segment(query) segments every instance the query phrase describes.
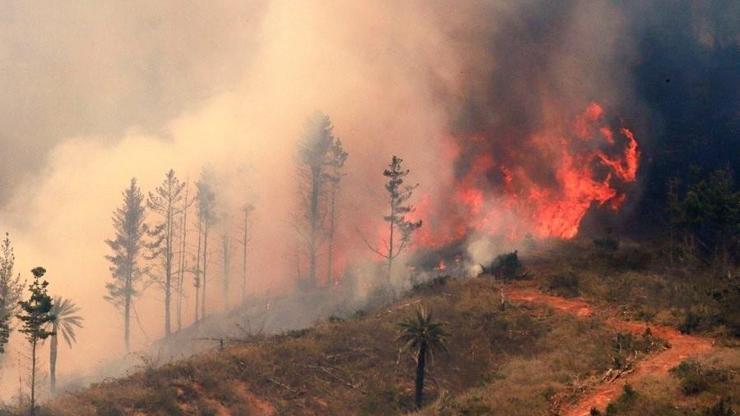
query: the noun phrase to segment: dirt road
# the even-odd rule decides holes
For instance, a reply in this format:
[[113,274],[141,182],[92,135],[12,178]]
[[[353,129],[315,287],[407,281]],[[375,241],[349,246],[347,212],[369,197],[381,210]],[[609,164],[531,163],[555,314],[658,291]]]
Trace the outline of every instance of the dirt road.
[[[652,354],[636,363],[634,371],[611,382],[605,382],[596,386],[575,403],[561,409],[561,416],[588,416],[592,407],[603,411],[609,402],[617,398],[621,393],[625,384],[634,384],[642,378],[648,375],[664,374],[688,357],[696,356],[709,352],[713,346],[713,341],[709,338],[682,334],[674,328],[635,321],[627,321],[616,318],[610,318],[605,321],[610,326],[622,331],[641,335],[649,325],[652,334],[669,342],[670,348]],[[567,299],[545,294],[535,289],[508,287],[505,293],[510,300],[545,304],[557,310],[584,318],[593,315],[594,311],[592,306],[584,300],[580,298]]]

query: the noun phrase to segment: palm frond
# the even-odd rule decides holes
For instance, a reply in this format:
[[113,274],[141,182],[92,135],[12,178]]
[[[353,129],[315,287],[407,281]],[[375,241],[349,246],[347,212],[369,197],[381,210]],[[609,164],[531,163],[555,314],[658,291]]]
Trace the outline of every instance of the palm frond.
[[69,299],[60,297],[55,297],[51,313],[53,314],[54,318],[52,322],[57,328],[58,335],[60,334],[69,347],[72,347],[72,344],[76,342],[76,328],[82,328],[84,319],[79,315],[80,309],[74,302]]
[[423,344],[427,344],[427,354],[432,355],[435,350],[440,351],[447,351],[445,342],[448,335],[444,329],[444,324],[440,322],[435,322],[431,313],[426,310],[422,305],[417,308],[413,317],[398,323],[399,330],[399,335],[397,341],[401,343],[403,350],[408,350],[416,348]]

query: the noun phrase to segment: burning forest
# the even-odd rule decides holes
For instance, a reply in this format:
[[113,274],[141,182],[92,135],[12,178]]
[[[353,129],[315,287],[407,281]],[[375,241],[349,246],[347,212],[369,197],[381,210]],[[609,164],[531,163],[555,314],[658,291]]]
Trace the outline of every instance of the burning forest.
[[342,2],[264,0],[189,4],[171,1],[91,4],[75,0],[66,6],[12,2],[0,6],[0,80],[6,93],[0,100],[0,232],[0,415],[242,415],[396,414],[731,415],[740,407],[738,388],[740,197],[738,189],[738,7],[732,1],[696,2],[680,6],[668,1],[354,1]]
[[625,201],[630,184],[636,181],[640,158],[638,143],[633,133],[626,127],[613,127],[608,122],[602,106],[595,102],[589,104],[582,113],[548,130],[523,137],[514,133],[501,132],[492,127],[489,131],[456,137],[449,144],[449,153],[445,155],[454,166],[455,176],[449,194],[452,198],[420,215],[429,217],[430,226],[425,229],[420,239],[421,245],[434,247],[465,238],[472,234],[500,236],[512,241],[520,240],[526,236],[541,239],[570,239],[576,236],[583,218],[592,206],[607,206],[615,211],[619,210]]

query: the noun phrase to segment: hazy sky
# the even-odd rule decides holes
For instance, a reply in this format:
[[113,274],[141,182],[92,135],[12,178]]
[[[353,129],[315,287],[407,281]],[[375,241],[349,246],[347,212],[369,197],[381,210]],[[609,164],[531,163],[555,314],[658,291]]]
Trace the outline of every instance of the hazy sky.
[[0,145],[2,149],[0,168],[0,201],[6,201],[13,188],[24,175],[45,166],[45,158],[53,146],[70,137],[93,136],[98,143],[113,144],[127,131],[134,129],[150,132],[161,132],[166,121],[194,107],[204,100],[231,87],[243,74],[255,52],[264,8],[263,2],[213,1],[141,1],[119,2],[75,0],[63,2],[31,2],[10,0],[0,3],[0,91]]

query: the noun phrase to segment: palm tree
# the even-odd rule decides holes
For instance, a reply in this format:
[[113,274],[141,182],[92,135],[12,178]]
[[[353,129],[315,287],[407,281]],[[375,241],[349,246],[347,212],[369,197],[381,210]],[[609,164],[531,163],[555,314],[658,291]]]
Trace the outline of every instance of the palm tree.
[[82,324],[83,318],[77,314],[81,310],[74,302],[69,299],[60,297],[55,297],[51,311],[53,318],[50,323],[52,328],[52,334],[50,340],[50,385],[51,393],[54,394],[56,389],[56,364],[58,352],[58,335],[61,334],[68,346],[71,348],[73,343],[76,342],[76,328],[82,328]]
[[423,306],[418,306],[415,316],[399,323],[400,331],[398,341],[402,343],[402,350],[418,350],[416,360],[417,364],[415,386],[415,403],[417,408],[421,407],[422,402],[426,361],[432,358],[433,352],[438,351],[446,351],[445,341],[448,334],[443,329],[444,324],[440,322],[434,322],[431,313],[427,312]]

